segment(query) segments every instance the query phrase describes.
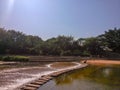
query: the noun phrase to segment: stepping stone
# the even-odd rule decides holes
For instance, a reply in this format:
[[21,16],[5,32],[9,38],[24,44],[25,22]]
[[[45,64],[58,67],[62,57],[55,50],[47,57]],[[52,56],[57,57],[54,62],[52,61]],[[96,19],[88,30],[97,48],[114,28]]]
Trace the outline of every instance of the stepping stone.
[[47,75],[42,75],[44,76],[40,76],[42,77],[49,78],[53,78],[51,76]]
[[43,80],[47,81],[51,79],[45,78],[41,78],[38,80]]
[[35,83],[39,83],[38,84],[42,85],[48,81],[38,81]]
[[46,80],[39,78],[41,79],[39,79],[35,81],[40,81],[45,82]]
[[36,88],[32,87],[24,87],[19,90],[36,90]]
[[37,81],[35,82],[30,83],[30,84],[39,85],[40,87],[41,84],[42,83]]
[[27,84],[29,85],[25,85],[31,87],[38,88],[41,86],[39,85],[31,84]]
[[42,82],[46,82],[49,81],[44,79],[40,79],[36,81]]
[[47,76],[44,78],[51,79],[54,77],[48,76]]
[[55,77],[61,74],[55,73],[51,74],[52,77]]

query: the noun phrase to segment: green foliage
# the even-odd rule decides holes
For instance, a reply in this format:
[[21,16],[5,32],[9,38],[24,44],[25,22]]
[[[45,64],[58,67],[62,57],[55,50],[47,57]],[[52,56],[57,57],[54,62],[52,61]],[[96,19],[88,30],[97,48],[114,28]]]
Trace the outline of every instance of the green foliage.
[[[64,36],[64,35],[48,39],[49,40],[44,41],[39,37],[37,36],[27,35],[21,32],[13,30],[5,30],[4,28],[0,28],[0,55],[3,54],[13,54],[17,55],[21,54],[30,55],[47,55],[70,56],[74,55],[75,56],[97,56],[101,57],[106,56],[110,56],[108,55],[104,55],[108,52],[116,53],[120,54],[120,29],[116,29],[116,28],[112,30],[106,31],[105,32],[105,33],[96,37],[84,38],[80,38],[77,40],[73,39],[75,38],[71,36]],[[11,58],[13,57],[7,56],[2,59],[4,60],[11,60],[15,60],[17,59],[19,62],[19,58],[17,58],[18,57]]]
[[38,36],[26,35],[21,32],[13,30],[8,30],[8,31],[3,28],[0,28],[0,54],[39,54],[39,52],[40,44],[42,43],[42,39],[39,37]]
[[105,34],[101,35],[104,41],[105,43],[106,41],[106,46],[112,50],[113,52],[120,53],[120,29],[113,28],[115,29],[112,30],[111,28],[109,31],[105,31]]
[[90,53],[91,55],[96,56],[101,56],[103,53],[104,52],[102,46],[101,48],[102,45],[100,41],[99,43],[99,39],[96,37],[97,38],[94,37],[90,37],[92,38],[88,38],[86,39],[84,44],[86,51]]
[[24,56],[0,56],[0,60],[3,61],[17,61],[22,62],[29,61],[29,58]]
[[81,56],[86,57],[90,57],[91,54],[87,51],[84,51]]
[[61,52],[61,56],[68,56],[72,55],[71,51],[69,50],[65,51],[63,51]]

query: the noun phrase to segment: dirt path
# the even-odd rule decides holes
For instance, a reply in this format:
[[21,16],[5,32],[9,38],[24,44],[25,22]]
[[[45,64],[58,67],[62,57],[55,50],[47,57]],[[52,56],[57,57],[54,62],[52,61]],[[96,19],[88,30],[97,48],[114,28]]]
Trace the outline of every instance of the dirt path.
[[120,59],[119,61],[113,60],[87,60],[88,65],[89,64],[98,65],[104,64],[105,65],[111,64],[120,65]]

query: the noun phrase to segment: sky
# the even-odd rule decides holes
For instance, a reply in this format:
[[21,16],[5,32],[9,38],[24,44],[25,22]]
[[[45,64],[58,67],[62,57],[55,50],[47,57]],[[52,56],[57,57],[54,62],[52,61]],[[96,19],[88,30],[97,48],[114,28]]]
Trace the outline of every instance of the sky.
[[39,36],[44,39],[46,39],[58,36],[59,35],[74,36],[72,37],[79,38],[83,38],[95,36],[102,34],[103,34],[105,30],[116,28],[114,27],[120,28],[120,0],[0,0],[0,27],[3,28],[3,27],[6,29],[14,29],[14,30],[22,32],[26,34],[35,35]]

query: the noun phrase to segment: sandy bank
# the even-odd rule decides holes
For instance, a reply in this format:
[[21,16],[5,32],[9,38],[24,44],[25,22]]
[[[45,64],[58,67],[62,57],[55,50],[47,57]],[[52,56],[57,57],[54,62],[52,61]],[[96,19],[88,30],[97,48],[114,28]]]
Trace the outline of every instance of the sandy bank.
[[105,65],[111,64],[120,65],[120,61],[112,60],[87,60],[88,65],[89,64],[98,65],[104,64]]

